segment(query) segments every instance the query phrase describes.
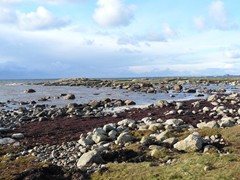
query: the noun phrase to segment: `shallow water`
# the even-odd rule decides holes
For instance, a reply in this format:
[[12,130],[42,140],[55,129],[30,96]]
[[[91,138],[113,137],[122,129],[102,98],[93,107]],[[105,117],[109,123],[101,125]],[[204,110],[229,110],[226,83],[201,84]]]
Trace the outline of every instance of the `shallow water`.
[[[170,93],[166,94],[164,93],[150,94],[138,92],[130,92],[126,90],[117,89],[113,89],[109,87],[95,88],[89,88],[81,86],[50,86],[34,85],[30,85],[31,83],[42,82],[44,80],[9,80],[7,81],[0,81],[0,102],[6,102],[9,100],[18,102],[35,101],[39,103],[39,104],[43,104],[56,105],[60,107],[64,106],[67,104],[72,102],[77,103],[84,103],[88,102],[92,100],[101,100],[105,98],[116,99],[123,99],[121,100],[129,99],[135,101],[138,105],[149,104],[155,103],[160,100],[180,100],[199,99],[193,95],[196,94],[186,93]],[[71,93],[75,95],[77,99],[73,100],[56,99],[53,97],[59,97],[59,95],[65,93]],[[232,89],[235,87],[230,86],[226,86],[223,88],[227,88],[228,92],[234,91],[239,92],[239,89]],[[44,97],[49,97],[47,96],[51,97],[49,101],[43,102],[38,102],[38,100]],[[37,91],[34,93],[24,93],[24,90],[32,88]],[[207,88],[220,88],[217,86],[211,86]],[[175,97],[170,97],[171,94],[174,94]],[[204,98],[203,96],[199,98]],[[207,95],[204,96],[207,97]]]

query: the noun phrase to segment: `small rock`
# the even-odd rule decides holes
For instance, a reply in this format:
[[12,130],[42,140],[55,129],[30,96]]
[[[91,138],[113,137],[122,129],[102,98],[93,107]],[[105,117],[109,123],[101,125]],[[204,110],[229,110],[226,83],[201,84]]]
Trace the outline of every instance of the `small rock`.
[[24,138],[24,134],[20,133],[14,133],[16,134],[12,134],[12,138],[15,139],[23,139]]
[[33,93],[37,92],[33,89],[28,89],[23,92],[25,93]]
[[68,94],[62,97],[64,98],[62,99],[71,100],[75,99],[75,95],[73,94]]
[[11,144],[15,142],[15,140],[11,138],[7,138],[9,137],[0,139],[0,145],[2,145]]

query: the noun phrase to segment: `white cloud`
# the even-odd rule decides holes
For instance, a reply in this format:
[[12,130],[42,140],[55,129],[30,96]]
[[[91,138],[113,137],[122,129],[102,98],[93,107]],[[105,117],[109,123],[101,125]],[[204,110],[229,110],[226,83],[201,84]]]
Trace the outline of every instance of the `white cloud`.
[[215,0],[210,4],[209,9],[209,14],[212,19],[216,22],[217,28],[222,29],[220,30],[225,30],[234,29],[238,28],[238,25],[236,23],[232,23],[229,18],[223,2],[222,0]]
[[88,0],[37,0],[43,3],[44,3],[57,4],[55,5],[62,3],[70,3],[83,2]]
[[7,8],[1,8],[0,6],[0,22],[5,23],[12,23],[16,22],[16,18],[17,18],[15,13],[13,12]]
[[67,25],[69,22],[68,20],[60,19],[54,16],[51,12],[44,8],[44,7],[41,6],[37,8],[36,12],[32,12],[28,13],[17,12],[18,22],[20,28],[26,30],[39,30],[46,29],[59,28]]
[[0,5],[13,4],[21,2],[21,0],[0,0]]
[[176,37],[178,33],[167,23],[164,23],[162,26],[162,30],[163,36],[166,36],[164,37],[168,39],[175,38]]
[[119,38],[117,43],[120,45],[124,45],[131,44],[129,45],[139,46],[139,43],[142,42],[166,42],[177,37],[178,35],[177,31],[172,28],[169,24],[166,23],[162,25],[162,30],[161,28],[160,32],[148,32],[144,34],[140,35],[135,35],[131,36],[127,35],[123,35]]
[[202,17],[194,17],[193,21],[196,28],[201,31],[205,29],[206,27],[206,23],[204,18]]
[[224,54],[225,56],[232,59],[236,59],[240,58],[240,52],[238,51],[228,51],[230,50],[224,52]]
[[93,16],[93,18],[100,26],[105,27],[124,26],[129,25],[132,19],[133,19],[134,15],[133,16],[134,7],[133,5],[129,5],[125,4],[123,0],[97,0],[97,4],[98,6],[95,10]]

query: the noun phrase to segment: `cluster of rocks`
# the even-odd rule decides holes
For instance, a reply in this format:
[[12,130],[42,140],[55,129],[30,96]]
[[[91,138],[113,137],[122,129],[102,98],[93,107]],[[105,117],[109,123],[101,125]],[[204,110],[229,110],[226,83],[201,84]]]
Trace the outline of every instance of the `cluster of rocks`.
[[107,98],[99,101],[94,100],[84,104],[71,103],[62,108],[54,106],[50,106],[43,104],[42,105],[33,103],[34,102],[25,103],[21,106],[12,110],[0,110],[0,127],[7,127],[14,128],[19,125],[28,122],[39,121],[43,121],[60,117],[71,117],[75,116],[80,117],[95,117],[110,116],[112,115],[117,116],[117,113],[106,112],[102,110],[105,108],[110,108],[122,106],[127,106],[137,104],[131,100],[111,99]]
[[[158,152],[160,150],[164,148],[172,152],[174,148],[179,151],[192,152],[197,151],[205,153],[214,151],[217,153],[222,153],[221,148],[226,145],[225,141],[219,135],[202,137],[192,125],[186,123],[181,119],[169,119],[166,121],[159,119],[155,120],[150,117],[146,117],[139,121],[135,121],[130,119],[125,119],[116,123],[107,124],[102,127],[96,128],[92,131],[86,134],[81,135],[79,140],[75,142],[70,142],[52,146],[46,145],[37,146],[30,150],[24,152],[21,154],[25,155],[29,154],[34,155],[41,161],[47,161],[60,166],[64,166],[68,168],[74,168],[76,166],[82,170],[87,170],[90,172],[96,170],[96,168],[102,167],[103,164],[116,161],[116,159],[111,155],[119,151],[127,151],[127,147],[132,144],[136,144],[144,146],[146,151],[147,149],[150,157],[154,158]],[[189,132],[187,137],[181,140],[174,136],[174,134],[187,130]],[[135,136],[137,130],[140,133],[148,132],[148,136],[144,136],[140,139]],[[162,163],[170,163],[174,160],[170,158],[160,162]],[[143,154],[133,154],[132,157],[137,158],[135,157]],[[112,158],[105,158],[109,156]],[[217,128],[216,126],[211,128]],[[120,158],[124,160],[124,157]]]
[[12,132],[12,129],[8,128],[0,127],[0,145],[12,144],[14,143],[15,145],[19,145],[18,139],[19,140],[24,138],[24,134],[22,133],[13,133],[10,137],[8,134]]
[[140,92],[153,93],[167,93],[171,91],[177,92],[177,93],[181,92],[186,93],[194,93],[198,92],[207,94],[212,93],[223,93],[227,90],[223,88],[211,89],[206,87],[212,85],[223,86],[230,85],[235,86],[240,84],[240,81],[234,80],[235,81],[223,80],[202,80],[186,79],[182,79],[176,78],[163,80],[159,79],[160,80],[152,79],[153,80],[147,79],[143,79],[121,80],[103,80],[99,79],[77,78],[72,78],[70,79],[63,79],[55,81],[42,83],[43,85],[48,86],[76,86],[99,87],[109,87],[129,90],[130,91]]

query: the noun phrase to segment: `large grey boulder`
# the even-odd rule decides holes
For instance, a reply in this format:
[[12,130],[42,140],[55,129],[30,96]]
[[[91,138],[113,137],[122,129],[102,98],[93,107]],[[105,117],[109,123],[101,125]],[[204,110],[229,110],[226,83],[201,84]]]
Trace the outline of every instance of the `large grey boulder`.
[[118,136],[118,137],[116,141],[116,144],[124,144],[128,142],[131,142],[133,139],[132,133],[131,135],[129,132],[124,132],[122,133]]
[[125,119],[123,120],[118,122],[117,124],[120,126],[128,126],[129,124],[133,124],[136,122],[134,120],[130,119]]
[[180,141],[175,144],[174,143],[174,148],[178,149],[179,150],[183,150],[189,152],[193,152],[201,149],[203,145],[203,140],[201,136],[197,133],[192,133],[194,134],[191,134],[186,138],[184,140]]
[[92,165],[94,163],[98,164],[103,163],[103,160],[98,151],[94,150],[87,152],[83,154],[80,158],[77,163],[77,167],[80,169],[83,169],[87,167]]
[[219,123],[221,127],[230,127],[235,126],[235,122],[233,118],[229,117],[223,117],[220,121]]
[[105,132],[109,132],[113,130],[116,130],[116,124],[114,123],[110,123],[105,125],[104,124],[103,129]]
[[184,121],[181,119],[167,119],[169,120],[165,120],[167,121],[163,124],[168,125],[172,125],[177,127],[178,126],[184,124]]
[[107,136],[101,133],[97,132],[95,132],[92,136],[92,140],[96,143],[103,142],[101,141],[105,141],[109,138]]
[[78,140],[78,143],[83,146],[93,145],[95,142],[91,139],[87,137],[88,138],[82,137]]
[[219,128],[220,127],[218,123],[217,122],[213,120],[213,121],[208,122],[206,123],[207,122],[202,122],[197,124],[197,127],[201,129],[204,128]]

